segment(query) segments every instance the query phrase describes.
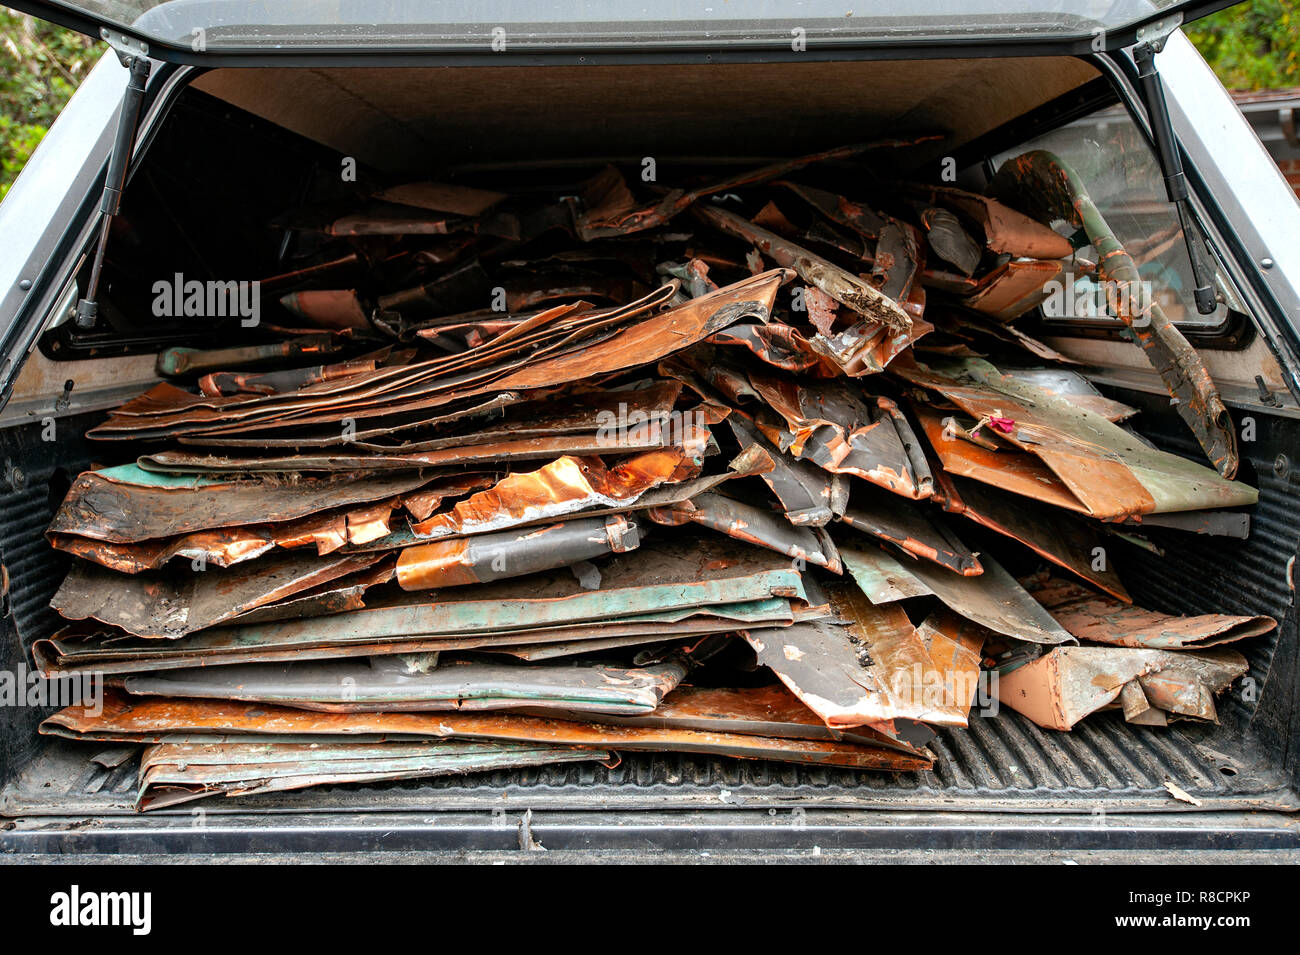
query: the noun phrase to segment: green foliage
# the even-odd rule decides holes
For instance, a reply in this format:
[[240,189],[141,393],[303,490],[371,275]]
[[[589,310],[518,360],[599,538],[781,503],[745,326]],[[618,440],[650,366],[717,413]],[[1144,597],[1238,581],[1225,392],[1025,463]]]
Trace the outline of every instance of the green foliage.
[[1191,25],[1187,30],[1188,35],[1227,88],[1257,90],[1300,85],[1300,5],[1293,0],[1253,0],[1227,9]]
[[77,86],[97,60],[104,45],[79,34],[0,8],[0,200]]

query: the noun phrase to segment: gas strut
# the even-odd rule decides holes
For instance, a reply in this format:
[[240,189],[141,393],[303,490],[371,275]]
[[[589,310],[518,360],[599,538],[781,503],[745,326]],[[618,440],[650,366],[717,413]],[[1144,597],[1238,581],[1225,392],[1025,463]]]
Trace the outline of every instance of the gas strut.
[[1155,55],[1163,45],[1163,38],[1138,44],[1134,50],[1143,101],[1147,111],[1169,201],[1175,205],[1187,249],[1194,280],[1194,297],[1199,314],[1213,314],[1217,306],[1213,286],[1212,270],[1207,261],[1208,253],[1204,252],[1190,207],[1189,194],[1177,142],[1168,110],[1161,79],[1155,64]]
[[104,29],[101,34],[118,55],[120,61],[129,71],[128,83],[122,101],[101,202],[101,226],[86,295],[76,306],[75,325],[82,329],[93,328],[97,319],[97,294],[112,219],[118,214],[129,162],[135,139],[143,96],[152,65],[147,56],[147,46]]

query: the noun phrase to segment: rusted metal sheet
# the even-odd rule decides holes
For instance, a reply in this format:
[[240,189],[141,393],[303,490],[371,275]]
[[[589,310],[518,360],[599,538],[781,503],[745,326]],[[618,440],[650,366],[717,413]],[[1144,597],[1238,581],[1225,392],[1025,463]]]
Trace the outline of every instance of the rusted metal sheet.
[[899,303],[906,303],[913,284],[922,265],[922,242],[917,228],[887,215],[879,236],[872,265],[872,280],[883,294]]
[[[502,580],[468,589],[458,588],[380,601],[352,613],[216,629],[155,647],[127,642],[105,645],[99,640],[80,644],[72,634],[37,647],[34,654],[50,668],[91,667],[117,660],[141,670],[206,662],[237,662],[283,654],[279,659],[307,658],[310,652],[342,656],[347,647],[362,647],[367,655],[426,650],[476,649],[484,646],[580,639],[583,625],[595,624],[591,638],[615,635],[608,628],[617,623],[644,624],[639,631],[662,634],[666,624],[698,613],[751,622],[747,612],[736,618],[728,605],[776,598],[805,599],[802,575],[780,556],[752,546],[709,539],[650,542],[633,553],[615,555],[601,567],[601,589],[588,591],[567,569]],[[790,620],[789,603],[761,607],[761,612],[772,624]]]
[[788,190],[832,221],[847,227],[861,236],[874,240],[878,238],[886,221],[867,205],[821,189],[785,180],[773,182],[773,187],[780,187]]
[[[1069,730],[1087,715],[1118,702],[1125,686],[1137,680],[1149,703],[1175,714],[1215,721],[1213,698],[1250,669],[1244,657],[1232,650],[1215,650],[1170,652],[1165,650],[1065,645],[1011,671],[1001,673],[995,687],[999,701],[1047,729]],[[1133,707],[1136,716],[1142,717],[1141,707]]]
[[1085,376],[1076,371],[1060,367],[1038,368],[1017,368],[1004,369],[1006,374],[1013,375],[1016,379],[1041,389],[1074,405],[1088,410],[1118,424],[1127,421],[1139,412],[1136,408],[1104,396]]
[[[1074,509],[1108,521],[1152,512],[1179,511],[1254,504],[1259,492],[1244,484],[1228,480],[1210,469],[1148,445],[1103,416],[1000,371],[983,360],[967,359],[958,361],[932,361],[929,366],[895,363],[891,370],[913,384],[939,392],[977,420],[993,417],[1011,421],[1014,425],[998,438],[1009,446],[1034,455],[1067,487]],[[942,460],[946,453],[941,440],[935,449]],[[974,471],[965,476],[985,479]]]
[[772,232],[754,225],[736,214],[716,207],[697,207],[694,213],[704,222],[730,235],[751,243],[780,266],[794,270],[799,276],[860,316],[863,321],[850,330],[830,340],[830,355],[839,361],[848,362],[858,350],[865,330],[860,327],[864,323],[872,327],[879,326],[905,332],[911,330],[911,318],[898,304],[872,285],[825,259]]
[[395,454],[330,454],[257,457],[240,457],[179,451],[163,452],[148,457],[146,462],[151,469],[171,473],[248,475],[269,472],[275,473],[412,471],[481,466],[555,458],[562,455],[616,454],[658,448],[679,438],[655,421],[636,428],[595,432],[519,438],[488,443],[476,443]]
[[912,410],[930,447],[947,473],[998,487],[1007,492],[1083,513],[1084,507],[1054,473],[1038,458],[1008,445],[992,450],[954,435],[947,425],[955,416],[925,405],[915,404]]
[[[498,346],[492,342],[466,353],[370,372],[309,386],[291,395],[200,397],[175,389],[156,389],[116,410],[103,425],[91,430],[91,437],[118,439],[178,437],[189,441],[321,425],[341,428],[344,418],[360,423],[367,411],[381,411],[386,418],[419,413],[494,392],[500,395],[519,389],[551,387],[653,362],[737,322],[768,319],[776,291],[794,273],[778,269],[747,279],[681,305],[664,309],[677,290],[674,282],[643,300],[612,311],[583,313],[572,328],[562,324],[555,330],[540,329],[541,343],[524,334]],[[562,319],[573,307],[564,306],[551,310]]]
[[[840,374],[840,367],[817,350],[812,340],[804,336],[796,329],[772,320],[765,325],[751,324],[738,324],[714,334],[707,340],[716,345],[743,347],[765,362],[788,372],[826,378]],[[877,356],[881,368],[893,358],[892,353]],[[900,336],[887,337],[888,342],[895,342]],[[867,350],[863,356],[870,356],[874,353]]]
[[374,663],[339,661],[313,663],[232,665],[127,676],[120,681],[127,692],[136,695],[263,702],[327,712],[467,711],[546,707],[587,714],[650,712],[687,675],[687,665],[677,661],[637,668],[590,665],[528,665],[440,659],[436,667],[425,673],[409,673],[395,657]]
[[854,529],[891,543],[911,555],[931,561],[964,576],[974,576],[983,572],[977,555],[962,543],[932,507],[907,505],[887,494],[870,487],[856,487],[853,491],[846,509],[840,520]]
[[1123,647],[1138,647],[1167,650],[1203,649],[1269,633],[1278,626],[1272,617],[1217,614],[1182,616],[1164,614],[1117,601],[1067,581],[1051,580],[1031,591],[1033,595],[1063,627],[1083,641]]
[[833,540],[823,528],[794,526],[776,513],[714,493],[706,493],[668,508],[656,508],[645,512],[651,521],[668,525],[678,525],[692,522],[746,542],[769,549],[800,561],[823,567],[834,573],[842,573],[842,565]]
[[418,491],[372,504],[345,509],[325,511],[276,524],[253,524],[200,531],[173,537],[118,543],[53,532],[46,534],[53,547],[119,572],[131,574],[161,569],[173,558],[189,560],[196,569],[230,566],[260,557],[276,549],[312,548],[322,557],[346,547],[356,550],[372,549],[373,543],[392,534],[395,524],[407,525],[398,508],[418,519],[426,519],[444,500],[493,485],[493,474],[464,473],[433,480]]
[[1143,515],[1126,519],[1123,523],[1130,526],[1170,528],[1203,535],[1229,537],[1242,540],[1248,539],[1250,532],[1250,513],[1242,511],[1187,511],[1174,513]]
[[938,725],[965,725],[968,703],[945,695],[946,674],[939,671],[919,634],[900,606],[875,606],[856,587],[846,582],[827,584],[827,595],[842,623],[825,620],[778,629],[744,630],[745,638],[755,650],[760,663],[772,669],[790,690],[832,727],[850,727],[898,719],[910,719]]
[[511,474],[492,487],[456,503],[452,509],[411,525],[418,538],[431,539],[488,532],[537,521],[551,520],[598,507],[621,508],[631,505],[646,492],[665,483],[675,484],[698,476],[700,457],[688,453],[683,447],[644,452],[607,469],[600,457],[561,457],[535,471]]
[[1061,282],[1066,273],[1067,263],[1062,261],[1031,259],[1012,259],[985,274],[962,300],[967,307],[1002,322],[1010,322],[1042,304],[1050,297],[1053,282]]
[[1070,166],[1054,154],[1042,150],[1029,152],[1005,161],[995,177],[989,191],[1026,210],[1041,222],[1057,217],[1086,232],[1099,257],[1099,270],[1102,278],[1122,291],[1113,297],[1118,317],[1125,323],[1168,389],[1175,409],[1192,431],[1210,461],[1224,478],[1231,479],[1236,473],[1239,461],[1235,430],[1230,414],[1199,355],[1148,292],[1135,262],[1122,246],[1088,194],[1082,180]]
[[94,619],[143,637],[171,639],[238,618],[240,614],[270,605],[355,573],[365,572],[381,561],[383,555],[294,556],[239,565],[229,569],[213,568],[200,573],[158,572],[123,575],[86,561],[76,561],[50,603],[63,617],[72,620]]
[[782,452],[766,440],[751,421],[742,414],[734,412],[725,420],[737,441],[742,447],[756,447],[769,466],[760,476],[780,502],[785,518],[793,525],[818,527],[825,526],[836,516],[832,491],[833,477],[825,471]]
[[905,418],[890,399],[863,395],[844,382],[836,381],[814,388],[790,379],[752,372],[749,380],[767,404],[784,419],[787,429],[767,436],[797,458],[808,460],[831,472],[856,476],[900,495],[917,499],[930,496],[934,482],[924,455]]
[[739,689],[680,685],[651,713],[638,716],[601,716],[602,722],[622,725],[733,733],[777,738],[834,740],[881,747],[924,759],[928,758],[927,752],[867,724],[856,727],[829,727],[782,684]]
[[842,545],[841,554],[848,572],[873,604],[885,604],[916,596],[935,596],[951,610],[989,630],[1030,643],[1045,644],[1077,643],[1076,639],[1056,622],[1011,575],[987,554],[981,554],[982,573],[978,576],[965,577],[925,561],[911,560],[906,567],[884,551],[874,548],[852,548]]
[[201,476],[171,477],[145,471],[133,464],[117,468],[85,472],[77,477],[49,527],[49,532],[119,543],[171,538],[199,531],[303,519],[321,511],[371,503],[410,492],[430,482],[430,477],[417,472],[359,478],[346,474],[334,479],[304,479],[293,481],[213,479]]
[[141,756],[136,809],[142,811],[165,808],[212,795],[240,796],[346,783],[369,783],[587,761],[610,761],[612,754],[603,750],[503,741],[410,740],[377,742],[332,741],[301,743],[221,740],[212,742],[162,743],[150,746]]
[[1072,257],[1074,249],[1069,239],[1036,220],[995,199],[949,186],[913,184],[907,190],[934,205],[945,206],[958,212],[980,226],[984,234],[986,244],[991,251],[1019,258],[1042,259],[1062,259]]
[[429,543],[403,549],[399,554],[396,567],[396,579],[403,590],[419,590],[476,584],[548,570],[612,553],[624,553],[639,547],[640,539],[637,524],[620,515],[577,520],[531,530],[513,531]]
[[967,717],[978,692],[981,675],[981,651],[989,635],[988,631],[950,611],[939,611],[928,616],[917,628],[917,632],[930,655],[936,671],[942,675],[943,698],[959,711],[965,710]]
[[[347,626],[348,620],[322,619],[318,628],[286,633],[280,630],[221,629],[162,644],[77,625],[66,628],[50,638],[35,641],[31,653],[40,672],[52,676],[79,673],[129,673],[246,663],[293,662],[465,650],[511,654],[525,659],[567,656],[610,647],[697,640],[701,636],[732,632],[745,626],[789,626],[795,618],[789,599],[769,598],[760,600],[729,602],[593,620],[462,634],[361,634],[355,639],[336,635],[340,625]],[[363,604],[334,607],[327,612],[342,615],[363,608]],[[313,615],[311,607],[304,612],[290,612],[271,619],[286,620]],[[815,619],[816,612],[800,610],[800,619]],[[241,619],[250,624],[257,610]],[[293,600],[277,606],[292,607]]]
[[539,742],[554,746],[577,746],[607,750],[688,752],[874,770],[913,771],[931,768],[931,757],[833,739],[803,739],[690,729],[580,722],[510,714],[480,713],[321,713],[270,705],[211,700],[137,699],[107,689],[98,712],[86,705],[71,706],[51,716],[40,727],[42,734],[101,740],[146,741],[176,732],[253,735],[375,735],[387,737],[446,738]]
[[1096,527],[1072,515],[1058,512],[1037,502],[1006,496],[979,483],[943,474],[938,477],[939,489],[936,493],[946,511],[959,514],[989,529],[1018,541],[1049,561],[1072,572],[1126,603],[1132,602],[1105,549],[1102,535]]

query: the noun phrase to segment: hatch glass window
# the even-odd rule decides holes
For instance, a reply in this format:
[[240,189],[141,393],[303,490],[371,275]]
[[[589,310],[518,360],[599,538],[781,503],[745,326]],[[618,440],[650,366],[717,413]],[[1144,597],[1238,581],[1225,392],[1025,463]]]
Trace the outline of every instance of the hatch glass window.
[[[1199,314],[1193,296],[1194,280],[1176,209],[1168,200],[1159,163],[1142,133],[1122,106],[1114,106],[1062,127],[992,159],[996,169],[1007,159],[1031,150],[1048,150],[1063,159],[1079,176],[1104,219],[1136,263],[1143,282],[1170,320],[1181,326],[1203,331],[1220,328],[1227,322],[1230,312],[1243,310],[1226,278],[1216,270],[1215,289],[1220,306],[1210,315]],[[1069,272],[1063,293],[1051,296],[1042,306],[1047,322],[1092,325],[1118,323],[1102,286],[1081,267]],[[1078,251],[1079,258],[1097,263],[1096,249],[1086,246]],[[1068,225],[1057,223],[1060,231],[1069,231]]]

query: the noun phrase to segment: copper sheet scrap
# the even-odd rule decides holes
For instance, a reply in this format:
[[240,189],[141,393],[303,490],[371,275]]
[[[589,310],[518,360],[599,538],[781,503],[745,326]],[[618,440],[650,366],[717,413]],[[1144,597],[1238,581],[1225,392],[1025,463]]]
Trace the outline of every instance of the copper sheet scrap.
[[945,674],[938,672],[926,646],[900,606],[873,606],[854,585],[828,585],[827,595],[844,624],[824,620],[777,630],[743,630],[760,663],[772,669],[786,686],[831,727],[848,727],[897,719],[911,719],[939,725],[965,725],[968,701],[944,698]]
[[143,637],[174,639],[194,631],[232,620],[245,612],[269,605],[377,564],[383,555],[346,555],[323,558],[313,555],[292,556],[183,575],[156,571],[126,576],[85,561],[76,561],[50,603],[64,617],[72,620],[95,619]]
[[911,559],[906,566],[879,548],[852,548],[841,544],[841,554],[847,570],[872,603],[883,604],[918,596],[934,596],[958,614],[990,630],[1025,642],[1044,644],[1077,643],[1076,639],[1050,616],[999,563],[987,554],[980,554],[984,572],[978,576],[964,577],[925,561]]
[[[1168,705],[1189,711],[1185,715],[1214,720],[1213,697],[1250,669],[1243,655],[1224,649],[1172,652],[1162,650],[1087,646],[1055,647],[1051,652],[1009,672],[1001,673],[995,687],[999,701],[1047,729],[1069,730],[1083,718],[1117,701],[1125,685],[1137,679],[1150,700],[1153,692]],[[1195,698],[1179,700],[1178,688],[1195,687]],[[1161,697],[1161,687],[1172,688]]]
[[1158,511],[1177,511],[1252,504],[1259,500],[1256,489],[1223,478],[1214,471],[1179,456],[1149,446],[1108,419],[1001,371],[983,360],[967,359],[959,361],[933,361],[930,366],[896,363],[891,369],[914,384],[938,391],[977,420],[987,415],[1008,418],[1015,423],[1010,433],[1003,436],[1011,445],[1035,455],[1053,472],[1092,516],[1109,520]]
[[821,566],[837,574],[842,573],[843,568],[833,540],[823,528],[794,526],[778,514],[713,493],[705,493],[671,507],[651,509],[646,515],[658,524],[675,525],[692,522],[746,542],[781,553],[796,560]]
[[272,705],[214,701],[192,701],[167,698],[137,701],[107,689],[98,712],[85,705],[71,706],[50,717],[40,726],[43,734],[104,739],[147,740],[176,731],[227,734],[408,736],[422,738],[490,739],[633,751],[690,752],[864,769],[911,771],[931,768],[932,758],[835,740],[805,740],[688,729],[624,726],[503,714],[436,713],[317,713]]
[[1173,650],[1203,649],[1266,634],[1277,628],[1277,621],[1270,617],[1211,614],[1184,616],[1165,614],[1122,603],[1067,581],[1050,580],[1043,585],[1030,590],[1032,594],[1062,626],[1081,640],[1115,646]]
[[412,530],[419,538],[437,538],[473,533],[481,533],[518,524],[557,518],[593,507],[622,507],[633,503],[646,492],[664,483],[677,483],[698,476],[698,466],[681,447],[641,453],[607,469],[599,457],[579,458],[564,456],[537,470],[509,475],[490,489],[472,495],[454,505],[451,510],[412,525]]

